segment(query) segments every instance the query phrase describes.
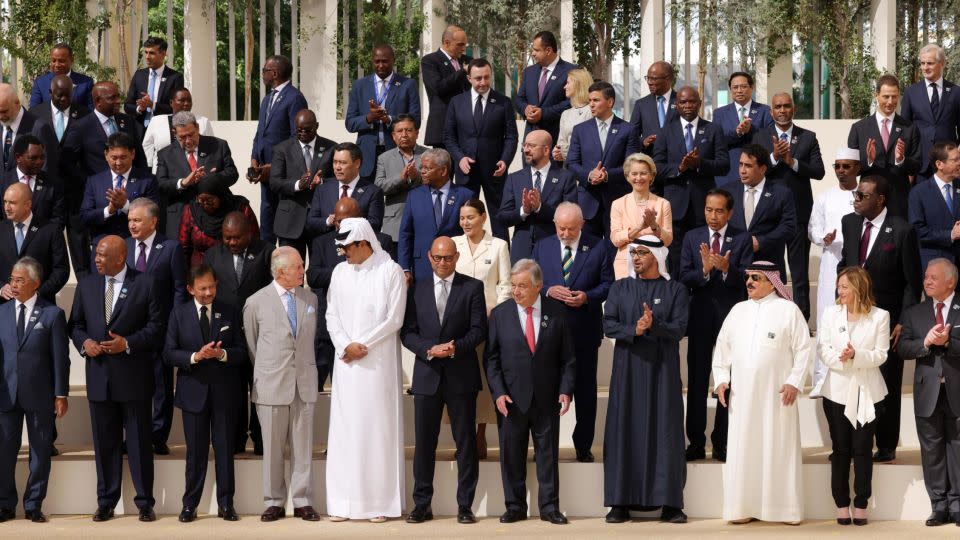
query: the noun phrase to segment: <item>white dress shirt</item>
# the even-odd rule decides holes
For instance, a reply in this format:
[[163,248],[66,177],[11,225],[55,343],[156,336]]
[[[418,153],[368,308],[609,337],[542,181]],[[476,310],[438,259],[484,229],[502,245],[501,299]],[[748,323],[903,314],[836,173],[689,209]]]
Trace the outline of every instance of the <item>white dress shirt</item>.
[[[307,143],[302,143],[304,142],[298,140],[298,144],[300,145],[300,152],[303,156],[304,151],[309,144],[310,148],[311,161],[316,154],[318,141],[319,137],[315,136],[313,140]],[[301,191],[300,183],[299,180],[294,183],[294,191],[296,192]],[[309,168],[309,165],[307,165],[305,160],[305,167]],[[309,189],[309,185],[303,189]],[[352,187],[348,191],[352,192]]]
[[134,243],[134,266],[141,252],[140,243],[142,242],[145,244],[143,251],[145,252],[145,261],[149,262],[153,248],[153,244],[157,234],[156,230],[142,241],[133,239]]
[[[875,119],[877,123],[877,128],[882,137],[883,127],[882,125],[885,118],[887,121],[887,127],[891,140],[895,133],[894,119],[896,115],[884,116],[878,109],[875,114]],[[884,152],[885,150],[882,140],[876,140],[877,148],[881,148]],[[905,161],[903,160],[896,160],[894,164],[899,166]],[[872,161],[867,166],[873,166]],[[895,146],[894,148],[894,159],[895,157]]]
[[[339,200],[343,191],[343,187],[346,185],[348,189],[347,190],[347,197],[353,198],[353,194],[359,182],[360,178],[361,177],[357,176],[352,181],[347,184],[345,184],[338,182],[337,189],[337,199]],[[333,215],[327,216],[326,222],[328,226],[333,226]]]
[[[753,188],[755,190],[754,197],[754,213],[760,201],[760,198],[763,194],[763,190],[765,185],[766,179],[764,178],[755,186]],[[744,183],[743,191],[744,195],[744,204],[746,204],[748,194],[748,190],[752,189]],[[748,222],[747,226],[748,228],[750,224]]]
[[64,130],[66,130],[70,120],[70,112],[71,108],[70,104],[66,109],[62,111],[55,106],[51,102],[51,107],[52,127],[57,125],[58,114],[62,114],[63,120]]
[[562,240],[560,240],[560,253],[561,260],[562,262],[566,246],[570,245],[571,253],[571,262],[575,261],[578,251],[579,243],[582,237],[581,233],[573,242],[566,243]]
[[[530,167],[531,181],[530,189],[534,189],[536,184],[536,177],[538,171],[541,175],[541,186],[540,190],[542,195],[543,188],[546,184],[548,175],[550,168],[550,162],[548,159],[542,168],[538,169],[531,165]],[[529,215],[525,210],[522,204],[521,204],[519,213],[522,219],[524,219]],[[541,200],[541,205],[534,209],[533,213],[539,212],[539,211],[542,206],[542,198]]]
[[[132,167],[122,174],[123,180],[121,184],[121,188],[126,189],[126,187],[132,171]],[[109,203],[103,209],[104,219],[108,219],[113,215],[110,211],[110,206]],[[119,175],[111,171],[111,189],[115,189],[117,178]],[[124,206],[119,210],[125,213],[129,210],[130,201],[129,197]]]
[[937,92],[940,99],[942,102],[944,87],[944,80],[942,76],[940,78],[934,81],[927,80],[925,79],[924,81],[928,97],[928,101],[933,99],[933,89],[932,85],[934,82],[937,86]]
[[268,105],[268,109],[274,105],[285,87],[291,84],[289,80],[276,86],[272,90],[276,92]]
[[116,280],[113,286],[113,299],[112,310],[114,309],[120,295],[127,271],[127,267],[125,264],[122,269],[114,276],[104,276],[104,290],[106,294],[109,287],[109,284],[108,280],[112,277]]
[[[871,232],[867,250],[867,256],[869,257],[879,232],[885,220],[887,213],[887,208],[884,208],[877,217],[869,221],[873,226]],[[860,237],[861,239],[866,226],[867,220],[865,218],[860,233]],[[859,244],[859,237],[857,241]]]
[[24,325],[23,329],[25,330],[28,324],[35,305],[37,301],[38,295],[35,291],[33,296],[24,302],[21,303],[20,301],[15,299],[15,309],[14,313],[15,319],[19,318],[20,306],[23,305],[26,307],[24,315]]
[[[478,96],[482,96],[471,87],[471,111],[475,108]],[[483,98],[481,102],[481,107],[484,112],[488,103],[488,100],[490,91],[489,89],[486,93],[482,94]]]
[[28,182],[24,182],[26,174],[17,167],[16,169],[18,181],[22,183],[26,183],[33,193],[36,183],[36,175],[30,176],[30,180]]
[[[19,131],[19,126],[22,120],[24,113],[25,109],[21,106],[15,118],[11,122],[4,124],[5,130],[10,130],[13,135],[13,140],[15,140],[16,135]],[[6,131],[4,131],[3,136],[6,137]]]
[[[540,330],[542,300],[540,296],[538,296],[534,304],[532,313],[534,336],[535,343],[538,342]],[[518,304],[517,305],[521,331],[525,337],[526,333],[526,327],[527,315],[526,308]]]
[[[195,312],[196,310],[198,325],[201,316],[200,309],[205,306],[207,309],[207,316],[210,323],[210,328],[212,333],[214,315],[212,308],[212,304],[205,305],[200,303],[194,298]],[[198,364],[197,355],[199,351],[192,354],[190,358],[190,364]],[[227,362],[227,350],[222,350],[221,356],[219,359],[220,362]]]
[[[786,141],[790,145],[793,137],[793,124],[785,131],[782,130],[774,123],[775,132],[777,139],[781,140],[781,135],[786,134]],[[798,172],[799,165],[798,161],[794,155],[793,165],[789,167],[795,172]],[[775,159],[773,151],[770,155],[771,166],[775,167],[779,164],[779,160]]]
[[951,191],[951,196],[956,198],[952,182],[944,182],[938,175],[934,174],[933,177],[936,183],[938,190],[946,205],[947,201],[945,193],[945,187],[948,186]]

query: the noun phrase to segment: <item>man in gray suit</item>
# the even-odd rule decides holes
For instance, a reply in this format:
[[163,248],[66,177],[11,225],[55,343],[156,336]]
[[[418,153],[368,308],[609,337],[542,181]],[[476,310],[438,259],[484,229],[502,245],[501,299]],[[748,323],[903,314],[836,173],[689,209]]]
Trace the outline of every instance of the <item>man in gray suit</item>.
[[375,183],[385,194],[385,210],[381,231],[391,237],[394,242],[398,241],[400,224],[408,192],[421,184],[419,172],[421,157],[426,148],[416,143],[419,132],[413,117],[406,114],[400,114],[392,125],[392,137],[397,147],[386,151],[378,157],[376,166]]
[[287,497],[284,470],[284,447],[288,442],[290,447],[292,476],[290,482],[294,507],[294,516],[309,521],[317,521],[321,518],[312,506],[312,471],[313,415],[318,392],[317,373],[314,356],[314,341],[317,322],[317,296],[302,289],[304,274],[303,262],[296,248],[284,246],[274,250],[271,259],[271,272],[275,280],[250,297],[243,307],[244,329],[251,360],[254,366],[251,400],[255,403],[262,428],[264,445],[263,472],[264,497],[267,508],[261,516],[261,521],[272,522],[285,516],[284,504]]
[[960,431],[960,336],[954,328],[960,323],[960,299],[955,294],[958,278],[958,268],[946,258],[936,258],[927,265],[924,281],[925,301],[909,308],[902,315],[902,333],[898,351],[902,358],[916,358],[914,382],[914,404],[924,482],[931,501],[932,513],[925,523],[928,526],[939,526],[953,520],[960,527]]

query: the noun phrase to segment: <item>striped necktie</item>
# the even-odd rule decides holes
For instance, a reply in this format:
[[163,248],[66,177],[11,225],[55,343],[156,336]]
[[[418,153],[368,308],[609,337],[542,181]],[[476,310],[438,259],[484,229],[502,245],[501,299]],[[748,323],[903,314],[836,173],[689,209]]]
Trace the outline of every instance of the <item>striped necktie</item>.
[[566,286],[570,286],[570,275],[572,267],[572,251],[570,246],[566,245],[564,248],[564,252],[561,263],[564,282]]

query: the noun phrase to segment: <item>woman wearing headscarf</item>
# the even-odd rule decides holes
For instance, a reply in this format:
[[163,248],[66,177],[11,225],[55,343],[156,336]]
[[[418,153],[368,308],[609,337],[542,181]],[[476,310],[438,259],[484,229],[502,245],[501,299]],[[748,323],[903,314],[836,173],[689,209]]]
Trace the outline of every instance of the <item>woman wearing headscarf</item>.
[[256,217],[246,197],[235,195],[216,178],[206,178],[198,184],[198,195],[184,208],[179,228],[178,241],[190,266],[195,267],[202,263],[204,252],[220,240],[223,221],[227,214],[236,211],[243,213],[250,222],[253,237],[259,237],[259,229]]

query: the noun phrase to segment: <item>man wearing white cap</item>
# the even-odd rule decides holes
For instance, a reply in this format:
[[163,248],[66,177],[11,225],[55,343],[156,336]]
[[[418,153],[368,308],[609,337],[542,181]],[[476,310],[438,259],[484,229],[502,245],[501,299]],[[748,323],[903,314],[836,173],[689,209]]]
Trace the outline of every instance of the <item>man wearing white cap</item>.
[[759,261],[748,266],[745,272],[748,299],[735,305],[721,327],[714,352],[713,371],[715,390],[721,405],[729,408],[727,458],[723,473],[724,508],[723,519],[736,523],[745,523],[754,519],[798,524],[803,518],[803,493],[800,427],[796,398],[805,377],[810,355],[810,343],[808,326],[800,310],[792,301],[773,262]]
[[[838,148],[833,166],[838,181],[838,185],[819,195],[814,203],[807,231],[810,240],[823,249],[820,262],[817,290],[817,326],[825,309],[835,304],[835,293],[837,274],[837,266],[841,259],[844,241],[841,224],[842,217],[853,212],[853,193],[857,186],[860,169],[859,150],[842,147]],[[813,389],[810,394],[811,398],[821,397],[820,391],[828,370],[827,366],[817,356],[813,376]]]

